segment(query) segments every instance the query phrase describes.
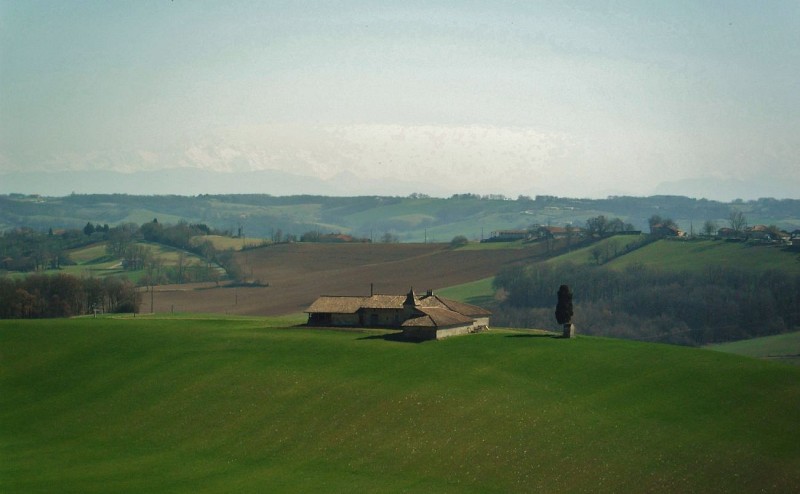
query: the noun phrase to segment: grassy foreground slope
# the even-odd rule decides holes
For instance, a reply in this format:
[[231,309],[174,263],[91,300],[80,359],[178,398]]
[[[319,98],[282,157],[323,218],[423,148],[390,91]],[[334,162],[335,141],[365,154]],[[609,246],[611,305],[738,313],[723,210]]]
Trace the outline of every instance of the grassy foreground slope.
[[800,365],[800,332],[788,333],[720,344],[708,345],[706,348],[713,350],[758,358],[776,360],[786,363]]
[[393,341],[379,332],[342,332],[281,327],[294,321],[270,319],[136,319],[0,321],[0,492],[321,492],[614,492],[793,491],[800,482],[800,369],[706,350],[584,337],[565,341],[532,333],[499,331],[418,345]]

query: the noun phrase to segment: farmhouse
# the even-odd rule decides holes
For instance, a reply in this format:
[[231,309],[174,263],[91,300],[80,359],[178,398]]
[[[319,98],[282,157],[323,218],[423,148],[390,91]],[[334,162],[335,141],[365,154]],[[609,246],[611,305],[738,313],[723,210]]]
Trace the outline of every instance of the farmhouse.
[[531,236],[531,232],[527,230],[499,230],[491,232],[491,237],[483,241],[494,242],[511,242],[519,240],[523,240],[527,239]]
[[686,233],[678,228],[674,225],[657,223],[651,226],[650,229],[651,235],[662,237],[682,237],[686,236]]
[[308,326],[367,327],[401,329],[404,336],[409,339],[422,340],[440,339],[450,336],[464,334],[488,329],[491,312],[476,306],[440,297],[429,290],[422,296],[417,296],[412,288],[406,295],[389,295],[373,294],[369,296],[320,296],[305,312],[309,314]]

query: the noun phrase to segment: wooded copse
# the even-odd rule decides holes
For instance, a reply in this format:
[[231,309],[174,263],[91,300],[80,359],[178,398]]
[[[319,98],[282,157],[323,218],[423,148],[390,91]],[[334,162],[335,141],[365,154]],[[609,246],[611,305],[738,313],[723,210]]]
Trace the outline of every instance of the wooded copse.
[[800,330],[800,276],[773,270],[754,272],[732,268],[711,267],[696,271],[665,272],[638,266],[619,271],[596,266],[564,263],[559,265],[539,264],[505,269],[494,279],[494,287],[506,298],[495,311],[492,322],[497,326],[546,328],[555,326],[556,288],[567,283],[574,292],[575,307],[573,320],[580,333],[688,345],[730,341]]
[[15,279],[0,277],[0,318],[31,318],[68,317],[92,313],[96,310],[104,313],[137,312],[140,302],[141,295],[134,283],[124,277],[82,278],[60,273],[55,275],[33,274],[24,278]]

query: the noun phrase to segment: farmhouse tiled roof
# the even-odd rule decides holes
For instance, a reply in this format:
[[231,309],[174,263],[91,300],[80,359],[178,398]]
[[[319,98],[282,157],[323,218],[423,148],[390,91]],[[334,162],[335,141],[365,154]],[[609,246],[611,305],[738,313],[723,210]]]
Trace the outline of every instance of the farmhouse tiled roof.
[[[421,296],[414,295],[414,308],[425,315],[409,320],[423,319],[436,326],[454,324],[449,321],[468,322],[477,317],[487,317],[491,315],[490,311],[477,306],[440,297],[429,292]],[[371,296],[321,296],[308,307],[305,312],[310,313],[353,314],[362,309],[402,309],[410,296],[376,294]]]
[[381,309],[401,309],[406,298],[405,296],[391,295],[372,295],[374,296],[363,297],[362,308]]
[[420,307],[419,309],[424,315],[419,317],[413,318],[406,321],[401,325],[404,327],[439,327],[458,326],[472,323],[473,319],[465,315],[460,314],[446,308],[436,307]]
[[554,234],[559,233],[559,234],[563,234],[567,232],[567,230],[565,227],[553,226],[544,226],[540,228]]
[[409,305],[410,306],[415,306],[419,305],[419,301],[412,287],[406,296],[403,302],[403,306]]
[[432,296],[423,298],[421,301],[422,307],[443,307],[455,312],[468,316],[475,317],[481,317],[490,316],[491,312],[483,308],[477,306],[439,297],[433,294]]
[[372,297],[354,296],[321,296],[316,300],[307,308],[305,312],[310,313],[328,313],[349,314],[357,312],[363,306],[364,300]]
[[383,295],[377,294],[370,296],[321,296],[308,307],[305,312],[310,313],[327,313],[350,314],[357,312],[360,308],[377,309],[401,309],[406,298],[405,296],[390,295]]

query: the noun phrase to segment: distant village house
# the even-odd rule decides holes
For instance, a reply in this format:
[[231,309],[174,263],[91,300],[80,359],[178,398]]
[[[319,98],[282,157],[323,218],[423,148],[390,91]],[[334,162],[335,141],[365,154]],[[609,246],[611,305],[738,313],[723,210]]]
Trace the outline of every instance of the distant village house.
[[531,232],[528,230],[500,230],[491,232],[491,237],[485,241],[494,242],[511,242],[519,240],[528,240],[531,236]]
[[538,225],[522,230],[502,230],[492,231],[489,239],[482,240],[485,242],[512,242],[520,240],[529,241],[533,241],[549,239],[561,239],[573,237],[580,237],[584,235],[584,229],[571,226],[566,227]]
[[686,233],[678,228],[677,226],[670,224],[655,224],[650,227],[650,231],[651,235],[661,237],[685,237]]
[[759,224],[740,231],[725,227],[718,230],[717,235],[721,239],[744,241],[757,241],[763,243],[767,243],[792,245],[797,236],[788,232],[769,226]]

